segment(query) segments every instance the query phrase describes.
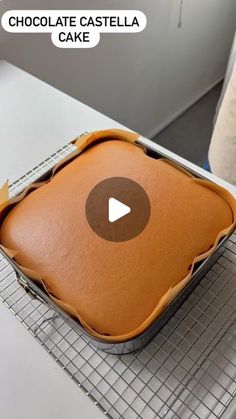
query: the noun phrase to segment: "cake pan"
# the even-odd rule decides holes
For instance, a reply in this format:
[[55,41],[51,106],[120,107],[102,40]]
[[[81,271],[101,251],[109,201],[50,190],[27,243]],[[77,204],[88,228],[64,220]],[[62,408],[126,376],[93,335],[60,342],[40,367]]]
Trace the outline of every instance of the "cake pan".
[[[18,281],[31,296],[38,299],[52,308],[60,315],[90,343],[94,347],[105,352],[118,355],[127,354],[138,350],[148,344],[151,340],[161,329],[174,313],[181,305],[196,286],[220,256],[219,249],[232,233],[232,232],[220,241],[213,254],[204,260],[196,264],[191,278],[187,284],[175,298],[163,311],[153,323],[141,334],[124,342],[114,342],[106,341],[105,337],[102,339],[97,338],[89,334],[78,321],[73,318],[54,303],[45,291],[45,290],[24,274],[13,260],[7,256],[3,249],[0,249],[0,251],[12,266],[16,274]],[[138,143],[145,146],[148,155],[151,157],[156,159],[166,157],[171,161],[172,161],[185,169],[196,177],[206,179],[205,177],[191,170],[163,153],[150,148],[140,140]],[[38,181],[45,180],[53,168],[36,180]]]

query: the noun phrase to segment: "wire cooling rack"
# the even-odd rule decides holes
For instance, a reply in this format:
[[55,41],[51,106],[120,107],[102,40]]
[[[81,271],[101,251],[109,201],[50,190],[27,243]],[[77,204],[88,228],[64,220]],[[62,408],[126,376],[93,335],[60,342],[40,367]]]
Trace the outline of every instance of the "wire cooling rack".
[[[35,299],[18,284],[13,270],[4,257],[0,255],[0,298],[9,308],[19,320],[35,337],[41,345],[103,411],[107,416],[116,419],[152,418],[183,419],[229,418],[227,412],[234,407],[236,388],[236,235],[234,234],[219,251],[219,259],[183,304],[148,346],[134,354],[118,356],[96,351],[86,341],[80,333],[72,328],[52,307]],[[10,189],[11,195],[15,195],[26,186],[43,174],[74,149],[71,144],[63,148],[12,185]],[[230,418],[236,418],[235,409]]]

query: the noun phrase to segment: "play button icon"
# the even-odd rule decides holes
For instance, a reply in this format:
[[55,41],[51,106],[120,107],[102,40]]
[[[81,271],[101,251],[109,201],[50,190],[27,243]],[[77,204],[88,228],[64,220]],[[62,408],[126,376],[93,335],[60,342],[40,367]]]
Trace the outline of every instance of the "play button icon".
[[109,198],[109,203],[108,216],[109,222],[114,222],[118,220],[131,212],[131,208],[118,200],[114,198]]
[[135,237],[143,231],[147,224],[150,216],[150,201],[144,189],[137,183],[130,179],[122,177],[112,177],[104,180],[99,183],[92,189],[87,198],[85,207],[85,211],[88,223],[91,229],[99,236],[106,240],[117,242],[127,241]]

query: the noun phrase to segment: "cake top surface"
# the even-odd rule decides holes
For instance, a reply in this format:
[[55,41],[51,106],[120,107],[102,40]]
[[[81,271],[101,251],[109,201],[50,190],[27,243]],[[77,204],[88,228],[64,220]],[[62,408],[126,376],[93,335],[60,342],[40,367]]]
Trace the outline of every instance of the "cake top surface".
[[[141,332],[154,320],[161,308],[166,305],[173,289],[191,275],[194,260],[203,259],[219,240],[232,226],[234,219],[231,199],[227,200],[221,188],[211,186],[210,183],[192,177],[166,160],[149,157],[142,148],[119,139],[112,139],[109,141],[97,142],[60,169],[51,180],[29,193],[8,212],[1,226],[1,242],[3,246],[16,250],[15,260],[21,265],[37,273],[43,281],[49,293],[65,308],[76,315],[85,327],[96,336],[111,339],[124,339],[132,337]],[[148,196],[150,203],[150,212],[147,224],[140,233],[131,239],[120,242],[104,239],[92,229],[86,217],[85,206],[91,190],[99,183],[113,177],[126,178],[140,185]],[[123,202],[129,202],[129,188],[124,191]],[[129,214],[122,221],[125,230]]]

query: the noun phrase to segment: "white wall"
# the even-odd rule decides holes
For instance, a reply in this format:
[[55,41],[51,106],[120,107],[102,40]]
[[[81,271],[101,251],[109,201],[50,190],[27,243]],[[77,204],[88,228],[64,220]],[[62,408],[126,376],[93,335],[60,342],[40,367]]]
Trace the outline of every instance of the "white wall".
[[1,57],[17,65],[65,92],[137,131],[151,137],[179,113],[216,83],[224,74],[228,56],[236,24],[236,0],[183,0],[182,28],[178,26],[180,0],[89,0],[69,0],[65,1],[43,0],[3,0],[0,4],[0,13],[12,8],[91,8],[102,9],[115,8],[133,8],[141,10],[147,15],[148,22],[146,30],[139,34],[103,34],[99,45],[93,50],[68,50],[58,49],[51,44],[49,35],[5,34],[0,43],[0,53]]

